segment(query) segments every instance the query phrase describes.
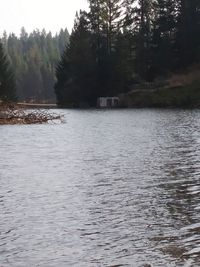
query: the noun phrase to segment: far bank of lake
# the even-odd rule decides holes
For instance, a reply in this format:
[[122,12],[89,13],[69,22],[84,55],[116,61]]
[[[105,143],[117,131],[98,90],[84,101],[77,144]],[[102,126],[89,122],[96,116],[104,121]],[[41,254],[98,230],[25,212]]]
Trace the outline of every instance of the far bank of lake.
[[121,106],[131,108],[142,108],[146,107],[161,108],[200,108],[200,82],[193,82],[192,84],[184,86],[167,86],[163,88],[146,89],[134,90],[125,94],[121,94],[120,97]]

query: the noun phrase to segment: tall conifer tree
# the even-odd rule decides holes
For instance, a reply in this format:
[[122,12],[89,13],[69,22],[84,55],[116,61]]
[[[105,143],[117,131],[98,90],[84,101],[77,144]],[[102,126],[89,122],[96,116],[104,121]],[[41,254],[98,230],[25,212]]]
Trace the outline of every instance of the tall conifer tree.
[[0,100],[5,101],[15,101],[16,99],[16,93],[15,80],[13,72],[11,69],[11,67],[3,48],[3,46],[0,42]]

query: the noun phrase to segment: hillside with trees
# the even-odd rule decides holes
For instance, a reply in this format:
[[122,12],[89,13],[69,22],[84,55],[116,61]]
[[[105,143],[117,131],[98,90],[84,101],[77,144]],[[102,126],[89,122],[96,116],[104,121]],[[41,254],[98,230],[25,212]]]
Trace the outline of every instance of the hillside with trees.
[[5,31],[1,40],[11,65],[15,73],[16,81],[16,90],[19,101],[44,102],[55,102],[54,86],[55,80],[55,68],[60,58],[60,57],[69,41],[69,34],[67,29],[61,29],[60,33],[53,36],[51,32],[35,30],[31,33],[29,35],[23,27],[19,37],[14,34],[8,34]]
[[56,72],[57,81],[55,85],[55,90],[57,98],[57,102],[61,105],[79,106],[84,105],[94,106],[98,96],[106,96],[115,95],[128,92],[134,89],[136,85],[147,83],[153,83],[166,80],[174,73],[178,73],[183,71],[192,65],[198,66],[200,59],[200,1],[195,0],[96,0],[89,0],[90,9],[89,12],[81,11],[76,16],[74,27],[70,39],[70,43],[65,50],[59,63]]

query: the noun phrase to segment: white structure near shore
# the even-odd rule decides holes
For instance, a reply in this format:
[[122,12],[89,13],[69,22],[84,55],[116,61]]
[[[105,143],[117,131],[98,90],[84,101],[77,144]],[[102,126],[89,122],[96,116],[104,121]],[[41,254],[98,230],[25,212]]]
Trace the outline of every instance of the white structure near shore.
[[97,101],[97,107],[102,108],[114,108],[119,106],[119,98],[117,97],[99,97]]

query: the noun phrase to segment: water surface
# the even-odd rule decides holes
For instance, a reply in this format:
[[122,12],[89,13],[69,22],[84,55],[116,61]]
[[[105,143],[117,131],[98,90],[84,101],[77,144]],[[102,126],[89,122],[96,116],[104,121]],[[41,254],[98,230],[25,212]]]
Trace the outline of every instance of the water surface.
[[7,267],[58,267],[72,266],[83,267],[105,267],[123,266],[140,267],[147,263],[155,267],[171,267],[175,266],[194,267],[200,266],[200,122],[200,111],[178,110],[64,110],[66,123],[62,124],[17,126],[0,126],[0,267]]

